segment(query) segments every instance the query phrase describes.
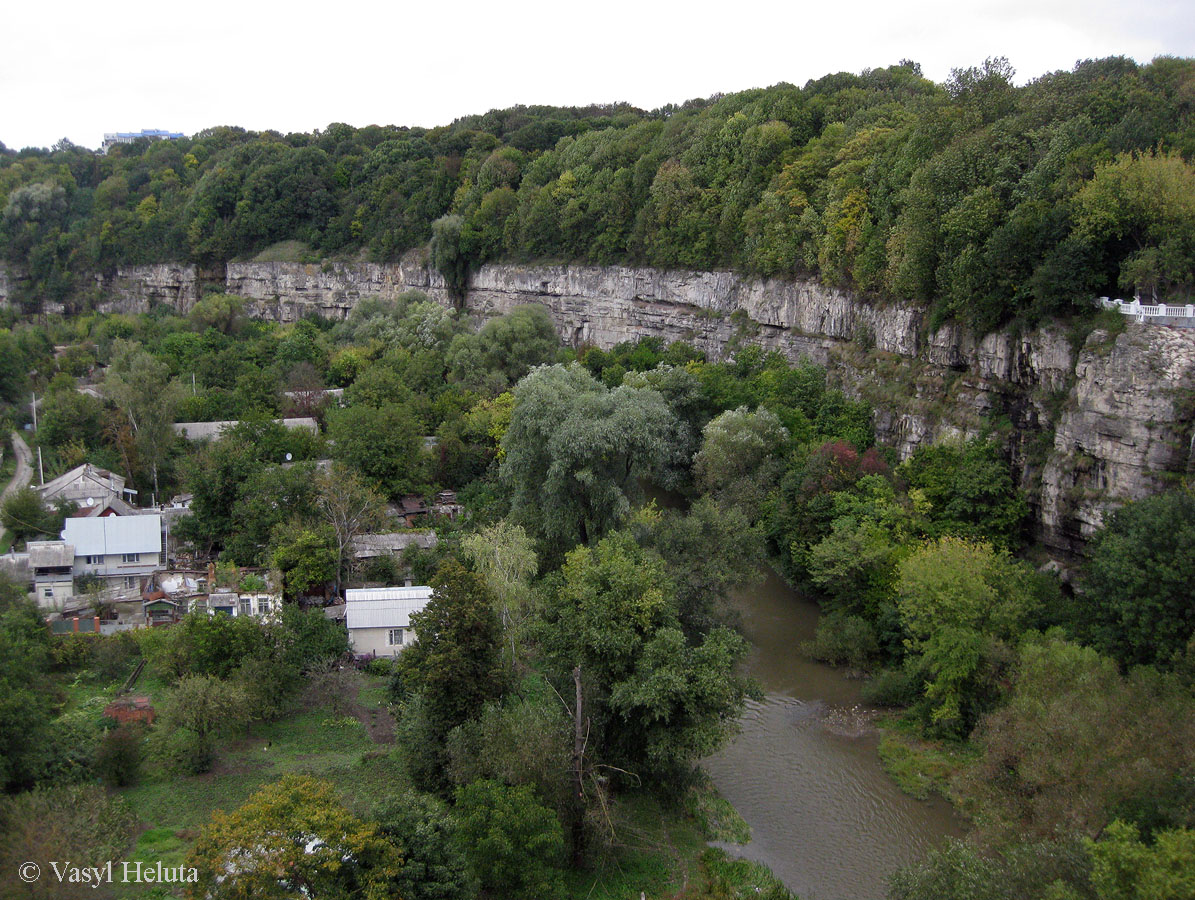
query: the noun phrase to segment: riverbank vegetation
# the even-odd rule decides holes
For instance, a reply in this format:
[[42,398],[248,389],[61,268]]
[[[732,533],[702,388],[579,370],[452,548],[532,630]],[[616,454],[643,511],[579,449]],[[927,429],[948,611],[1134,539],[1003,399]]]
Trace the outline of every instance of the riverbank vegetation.
[[[58,803],[39,794],[102,783],[113,793],[79,796],[66,836],[121,821],[135,859],[202,862],[211,889],[234,841],[281,810],[335,824],[362,869],[336,889],[359,893],[376,882],[401,895],[421,896],[415,866],[434,867],[442,896],[730,896],[781,889],[748,865],[703,852],[703,840],[745,835],[694,766],[730,735],[753,685],[737,673],[746,650],[729,596],[769,558],[790,582],[818,597],[824,614],[808,653],[867,674],[868,699],[895,712],[880,750],[904,785],[947,793],[976,825],[969,845],[949,848],[896,878],[894,897],[957,896],[962,878],[994,890],[1009,865],[1024,882],[1082,897],[1116,897],[1102,872],[1131,864],[1145,881],[1161,878],[1188,851],[1195,717],[1189,608],[1191,495],[1183,488],[1124,507],[1098,536],[1070,588],[1025,562],[1027,506],[997,443],[981,435],[922,448],[902,463],[874,441],[871,410],[828,385],[825,371],[741,344],[730,362],[710,363],[691,347],[648,340],[609,349],[560,350],[544,311],[525,307],[480,328],[413,293],[391,303],[363,302],[344,323],[246,321],[235,298],[212,295],[189,315],[89,316],[14,329],[9,338],[36,372],[20,378],[45,396],[34,435],[50,476],[84,460],[115,469],[146,494],[193,493],[191,516],[176,529],[194,558],[278,569],[289,599],[278,622],[198,617],[132,637],[51,639],[18,589],[6,589],[2,622],[5,699],[0,716],[11,852],[44,838],[11,827],[21,803]],[[437,592],[414,625],[423,637],[397,661],[358,675],[329,664],[345,652],[343,631],[300,606],[348,584],[393,581],[406,569]],[[470,509],[466,522],[440,522],[437,548],[359,565],[345,554],[345,509],[362,529],[389,528],[385,504],[451,487]],[[104,727],[99,713],[137,659],[160,719],[148,730]],[[172,431],[174,420],[238,418],[216,441],[190,442]],[[317,431],[287,430],[272,420],[290,411],[313,416]],[[644,487],[671,492],[667,510],[647,501]],[[344,387],[343,406],[328,400],[326,386]]]
[[471,116],[437,128],[332,125],[312,134],[253,133],[221,126],[181,140],[128,143],[101,155],[63,141],[51,149],[0,150],[0,253],[29,278],[13,285],[29,310],[56,301],[81,311],[93,300],[89,274],[132,263],[187,260],[211,268],[234,258],[318,262],[336,256],[391,260],[430,241],[432,261],[459,295],[475,267],[490,260],[555,260],[805,276],[880,298],[911,299],[933,304],[935,322],[956,317],[980,333],[1004,323],[1089,311],[1092,296],[1139,293],[1185,303],[1195,285],[1194,128],[1189,100],[1192,60],[1160,58],[1147,65],[1112,56],[1015,85],[1006,59],[954,71],[943,85],[926,80],[915,62],[697,100],[646,112],[623,104],[582,108],[518,107]]
[[[0,590],[0,760],[7,860],[29,846],[77,848],[99,830],[137,856],[196,864],[212,897],[244,878],[244,893],[317,886],[328,895],[444,898],[783,895],[758,869],[704,850],[704,840],[743,831],[709,794],[696,764],[729,737],[755,686],[739,672],[747,650],[730,596],[768,560],[823,607],[811,654],[867,675],[867,699],[894,712],[883,755],[918,790],[944,790],[975,823],[973,839],[896,876],[894,897],[1030,896],[1075,897],[1181,896],[1195,826],[1191,494],[1185,486],[1126,506],[1109,520],[1068,584],[1026,562],[1028,507],[993,429],[921,448],[904,461],[874,441],[872,408],[834,388],[821,367],[763,352],[741,332],[729,360],[712,362],[686,343],[563,348],[545,310],[525,306],[481,324],[416,292],[358,303],[345,321],[255,322],[237,297],[208,293],[186,314],[98,315],[78,288],[84,273],[123,262],[186,257],[210,265],[294,239],[320,254],[368,251],[384,259],[423,242],[456,291],[483,260],[536,257],[808,274],[878,296],[916,297],[978,329],[1067,311],[1092,292],[1139,285],[1181,295],[1191,289],[1190,143],[1187,61],[1104,60],[1015,89],[998,61],[935,87],[908,65],[660,110],[509,110],[430,131],[333,127],[318,135],[251,135],[227,129],[98,156],[73,148],[0,154],[3,251],[29,273],[27,300],[72,302],[74,315],[31,324],[12,310],[0,338],[0,395],[6,425],[24,425],[29,391],[41,396],[34,445],[50,478],[86,461],[122,474],[144,499],[190,494],[190,513],[173,531],[185,555],[231,578],[241,565],[274,569],[287,599],[278,623],[196,616],[132,637],[52,639],[19,588]],[[408,572],[436,594],[414,623],[421,639],[393,665],[377,663],[364,675],[340,668],[345,635],[314,609],[349,584],[394,583]],[[352,537],[397,528],[396,506],[453,489],[469,515],[436,523],[437,547],[357,562]],[[99,713],[136,660],[160,718],[146,731],[105,726]],[[25,492],[0,509],[18,541],[53,532],[69,509],[34,511]],[[320,852],[265,839],[277,821],[320,830]],[[237,420],[211,440],[189,441],[175,424]],[[284,428],[282,416],[310,418],[314,427]]]
[[[146,832],[130,852],[199,866],[213,890],[229,845],[285,810],[355,836],[343,852],[375,861],[350,884],[322,873],[351,894],[383,881],[401,895],[422,896],[393,853],[418,853],[411,866],[455,852],[449,896],[621,896],[643,891],[699,897],[775,885],[750,866],[703,852],[704,839],[744,834],[694,766],[731,733],[753,685],[737,673],[745,647],[727,599],[762,559],[762,540],[742,513],[701,499],[682,512],[643,504],[645,483],[692,493],[691,462],[706,426],[794,376],[805,384],[806,412],[787,407],[786,421],[814,433],[843,417],[865,429],[866,413],[826,387],[821,371],[746,352],[739,363],[708,364],[694,349],[649,341],[609,351],[562,352],[542,310],[520,309],[475,331],[450,312],[415,294],[393,303],[366,304],[338,326],[304,321],[285,327],[243,321],[232,298],[213,297],[192,316],[90,316],[18,330],[67,351],[39,356],[28,382],[45,396],[33,441],[51,476],[82,460],[111,467],[149,495],[191,492],[191,514],[172,531],[186,554],[216,562],[217,581],[235,578],[233,564],[274,567],[289,598],[277,623],[197,615],[131,636],[51,638],[17,588],[5,602],[12,702],[2,710],[6,791],[22,796],[72,783],[104,783],[113,793],[96,815],[130,817]],[[393,581],[407,569],[437,592],[414,625],[422,637],[391,670],[379,662],[372,680],[335,667],[345,650],[343,631],[308,606],[345,584]],[[342,511],[356,509],[358,530],[390,528],[385,504],[446,487],[458,488],[471,513],[466,523],[440,522],[438,548],[359,566],[345,555]],[[106,727],[100,713],[136,659],[147,664],[139,685],[159,713],[151,728]],[[169,425],[216,410],[240,419],[215,440],[190,442]],[[287,430],[272,420],[304,401],[319,430]],[[702,474],[724,486],[743,476],[722,467],[711,445]],[[322,389],[334,377],[344,388],[343,406],[332,404]],[[445,835],[427,851],[417,843],[432,825]],[[298,804],[298,795],[319,797],[319,809]]]

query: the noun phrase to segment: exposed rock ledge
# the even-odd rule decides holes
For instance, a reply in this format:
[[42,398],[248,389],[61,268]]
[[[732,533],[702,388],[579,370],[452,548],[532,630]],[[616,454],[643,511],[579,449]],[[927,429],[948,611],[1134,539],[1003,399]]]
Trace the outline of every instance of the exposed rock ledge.
[[[732,353],[735,342],[747,340],[795,359],[806,356],[828,367],[834,380],[876,405],[876,434],[905,457],[919,445],[949,434],[974,434],[993,422],[1008,443],[1034,507],[1040,539],[1060,557],[1076,552],[1116,501],[1146,495],[1193,466],[1192,399],[1195,386],[1195,331],[1131,324],[1114,341],[1104,332],[1093,333],[1077,354],[1062,329],[1048,326],[1026,334],[994,333],[977,342],[955,325],[927,335],[922,309],[912,304],[873,305],[815,282],[750,278],[727,272],[696,272],[620,267],[486,265],[474,276],[465,307],[480,316],[498,315],[526,302],[546,306],[567,343],[605,347],[643,336],[689,341],[717,359]],[[163,301],[186,311],[201,294],[204,281],[249,299],[248,312],[259,317],[289,322],[311,311],[342,319],[362,297],[392,297],[416,287],[445,305],[451,302],[441,278],[412,254],[398,264],[334,263],[233,263],[207,280],[192,267],[173,265],[125,267],[98,282],[104,308],[137,311]]]

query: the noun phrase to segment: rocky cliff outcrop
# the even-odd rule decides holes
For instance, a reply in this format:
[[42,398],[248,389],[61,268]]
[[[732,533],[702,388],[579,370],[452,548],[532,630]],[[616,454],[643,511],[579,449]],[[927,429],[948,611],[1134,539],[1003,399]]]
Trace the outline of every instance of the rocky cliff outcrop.
[[1174,483],[1176,474],[1195,471],[1195,330],[1132,324],[1115,340],[1105,331],[1094,331],[1077,359],[1073,388],[1067,395],[1055,429],[1052,450],[1043,467],[1040,491],[1040,519],[1050,544],[1074,549],[1098,529],[1108,505],[1120,498],[1139,497]]
[[[1192,400],[1195,374],[1195,331],[1129,324],[1116,338],[1097,330],[1080,349],[1061,328],[1049,327],[1022,334],[999,332],[977,340],[953,324],[929,334],[922,309],[909,303],[874,305],[815,282],[750,278],[727,272],[692,272],[623,267],[487,265],[475,274],[464,307],[482,317],[502,314],[523,303],[545,305],[567,344],[605,347],[644,336],[688,341],[715,358],[730,356],[741,342],[750,342],[795,359],[806,356],[827,367],[835,381],[875,406],[877,436],[905,457],[919,446],[946,436],[993,431],[1005,440],[1033,504],[1041,540],[1060,557],[1077,551],[1114,503],[1150,493],[1192,466]],[[398,264],[338,263],[233,263],[208,278],[221,289],[247,298],[250,315],[290,322],[308,313],[343,319],[363,297],[391,298],[415,288],[441,303],[453,304],[442,279],[413,254]],[[163,301],[188,310],[206,281],[189,266],[124,267],[98,284],[109,308],[139,310]]]
[[174,306],[181,312],[187,312],[201,297],[201,279],[194,265],[165,263],[150,265],[116,267],[114,272],[95,275],[95,286],[100,298],[96,308],[108,312],[140,313],[162,304]]

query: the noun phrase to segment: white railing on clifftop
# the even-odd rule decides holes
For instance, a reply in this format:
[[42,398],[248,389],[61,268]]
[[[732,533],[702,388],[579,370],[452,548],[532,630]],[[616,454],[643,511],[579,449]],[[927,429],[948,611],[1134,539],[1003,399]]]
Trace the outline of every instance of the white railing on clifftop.
[[1097,302],[1104,308],[1117,310],[1123,315],[1132,317],[1137,323],[1161,324],[1195,328],[1195,305],[1178,306],[1163,304],[1143,304],[1138,297],[1130,301],[1100,297]]

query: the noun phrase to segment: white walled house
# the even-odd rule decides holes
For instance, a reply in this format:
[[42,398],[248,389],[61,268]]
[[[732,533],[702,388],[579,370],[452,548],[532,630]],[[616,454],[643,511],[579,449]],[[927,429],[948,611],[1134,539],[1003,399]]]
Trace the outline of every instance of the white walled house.
[[233,617],[242,616],[254,616],[266,621],[276,621],[280,618],[282,609],[282,598],[280,594],[261,591],[216,590],[203,597],[194,598],[191,602],[191,611],[207,611],[210,615],[221,614]]
[[410,622],[410,616],[424,608],[432,597],[433,588],[426,586],[354,589],[346,590],[345,619],[352,651],[357,656],[394,657],[417,639]]
[[117,516],[89,518],[67,518],[62,535],[63,540],[75,547],[74,576],[91,575],[107,580],[111,587],[138,588],[140,578],[163,568],[162,555],[162,527],[160,514]]
[[74,597],[73,582],[74,549],[70,544],[59,541],[31,542],[27,546],[38,605],[51,609],[61,609]]
[[40,494],[45,505],[49,508],[59,501],[72,502],[82,509],[101,508],[113,501],[132,501],[136,491],[125,487],[126,479],[122,476],[89,464],[83,464],[48,482],[35,488]]

